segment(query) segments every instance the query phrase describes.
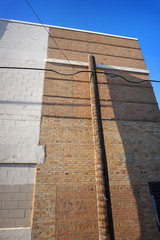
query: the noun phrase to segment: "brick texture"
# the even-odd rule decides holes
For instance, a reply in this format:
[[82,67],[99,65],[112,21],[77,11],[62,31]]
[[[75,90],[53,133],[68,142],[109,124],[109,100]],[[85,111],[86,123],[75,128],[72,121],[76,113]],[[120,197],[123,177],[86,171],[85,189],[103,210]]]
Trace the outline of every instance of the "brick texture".
[[[37,170],[35,201],[33,221],[32,239],[56,239],[75,239],[75,234],[82,239],[98,239],[97,218],[95,208],[96,210],[96,195],[95,186],[93,145],[92,138],[92,125],[91,120],[77,119],[53,118],[43,117],[41,127],[41,143],[43,142],[46,146],[46,160],[44,165],[38,165]],[[66,229],[68,225],[68,220],[70,223],[70,227],[73,231],[66,232],[66,236],[62,236],[61,228],[64,232],[63,226]],[[90,216],[91,221],[89,228],[86,228],[87,219],[83,219],[83,215]],[[66,214],[70,214],[68,217],[64,215],[64,209],[66,205]]]
[[[27,185],[21,184],[17,184],[19,185],[0,185],[1,192],[0,193],[0,227],[1,229],[5,228],[26,227],[30,227],[31,225],[32,214],[33,194],[34,185],[32,184],[25,184]],[[28,198],[28,194],[30,194],[32,198],[28,199]]]
[[[74,76],[62,76],[52,72],[46,72],[44,86],[40,143],[46,146],[46,159],[44,165],[37,165],[37,171],[35,197],[33,220],[32,239],[62,239],[66,240],[77,239],[107,239],[107,236],[101,237],[99,233],[98,213],[103,221],[106,217],[103,205],[100,213],[98,207],[100,202],[97,196],[97,187],[94,156],[93,129],[91,110],[90,91],[89,75],[85,73]],[[160,181],[159,142],[159,133],[160,114],[150,81],[139,84],[132,84],[119,77],[113,78],[98,74],[98,84],[106,158],[108,169],[114,232],[114,240],[156,240],[160,239],[160,234],[157,227],[148,186],[148,181]],[[146,69],[145,64],[139,46],[138,41],[95,34],[51,28],[50,33],[62,47],[68,59],[87,62],[89,53],[93,51],[97,64],[114,65]],[[125,77],[130,80],[139,82],[144,79],[149,80],[148,75],[137,73],[125,73],[121,71],[108,71]],[[64,57],[49,38],[48,57],[60,59]],[[72,73],[73,69],[69,66],[58,66],[47,62],[45,67],[66,73]],[[74,71],[82,70],[87,68],[74,67]]]

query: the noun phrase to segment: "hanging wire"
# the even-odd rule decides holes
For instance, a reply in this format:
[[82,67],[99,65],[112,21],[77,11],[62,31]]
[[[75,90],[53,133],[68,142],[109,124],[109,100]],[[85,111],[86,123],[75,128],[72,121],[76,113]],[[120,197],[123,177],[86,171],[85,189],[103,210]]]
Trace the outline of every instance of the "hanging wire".
[[[51,38],[62,53],[65,58],[68,62],[69,64],[72,68],[74,73],[64,74],[66,73],[61,73],[55,70],[51,69],[47,69],[33,68],[25,68],[9,67],[0,67],[1,68],[19,69],[34,70],[38,70],[49,71],[54,72],[60,75],[73,76],[77,74],[79,74],[83,72],[92,72],[90,71],[78,71],[76,73],[74,67],[71,63],[62,49],[58,44],[54,38],[55,37],[51,36],[46,26],[45,26],[40,18],[31,5],[28,1],[29,0],[25,0],[28,5],[38,20],[42,25]],[[108,73],[99,71],[96,71],[96,73],[104,74],[112,78],[119,77],[126,81],[130,83],[137,84],[138,84],[149,81],[149,80],[133,81],[129,80],[123,76],[115,74]],[[154,80],[150,80],[151,83],[152,82],[160,83],[160,81]]]
[[73,66],[62,49],[56,41],[53,36],[51,36],[49,32],[47,27],[45,26],[40,18],[31,5],[28,1],[29,0],[25,0],[28,5],[38,20],[42,25],[51,38],[59,49],[63,55],[70,65],[72,68],[74,72],[74,67]]
[[130,83],[137,84],[139,84],[145,82],[153,82],[160,83],[160,81],[156,80],[149,80],[133,81],[129,80],[125,77],[121,75],[116,74],[108,73],[104,71],[95,71],[83,70],[72,73],[62,73],[52,69],[35,68],[18,67],[1,67],[0,65],[0,69],[8,69],[23,70],[44,71],[54,72],[54,73],[64,76],[72,76],[83,73],[92,73],[103,74],[107,76],[108,77],[114,78],[119,77],[126,81]]

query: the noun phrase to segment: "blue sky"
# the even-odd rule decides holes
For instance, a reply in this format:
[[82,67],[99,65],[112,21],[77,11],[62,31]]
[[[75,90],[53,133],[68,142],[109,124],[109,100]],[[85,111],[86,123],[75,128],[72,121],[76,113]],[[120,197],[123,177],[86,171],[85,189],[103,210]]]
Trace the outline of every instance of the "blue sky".
[[[160,1],[158,0],[106,0],[91,0],[83,0],[79,1],[73,0],[60,0],[56,1],[52,0],[28,0],[43,22],[45,24],[87,30],[101,32],[111,34],[138,38],[144,59],[148,70],[150,70],[150,79],[160,80],[160,7]],[[39,23],[33,13],[24,0],[0,0],[0,18],[9,19]],[[160,83],[154,83],[153,86],[157,100],[160,107]]]

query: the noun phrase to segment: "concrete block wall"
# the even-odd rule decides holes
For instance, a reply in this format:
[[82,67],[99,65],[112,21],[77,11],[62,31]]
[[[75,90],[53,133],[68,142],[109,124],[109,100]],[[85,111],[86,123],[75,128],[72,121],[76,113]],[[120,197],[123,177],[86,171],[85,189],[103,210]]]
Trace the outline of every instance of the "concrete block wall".
[[26,227],[31,227],[31,220],[33,200],[33,196],[35,180],[35,172],[36,170],[35,165],[14,164],[10,165],[6,164],[1,164],[0,166],[1,178],[0,183],[1,181],[0,190],[0,204],[1,208],[0,213],[0,224],[1,228],[5,228]]
[[[0,103],[1,105],[1,122],[0,122],[2,130],[0,134],[0,144],[23,145],[31,146],[36,145],[37,147],[39,140],[39,136],[41,113],[42,97],[43,93],[44,71],[5,69],[1,69]],[[46,32],[43,27],[25,24],[2,21],[0,22],[1,32],[1,40],[0,45],[1,49],[0,56],[0,62],[1,66],[35,68],[45,68],[45,60],[47,49],[48,34]]]
[[[1,69],[0,74],[0,155],[0,185],[1,189],[0,198],[1,215],[0,226],[0,239],[13,239],[12,236],[16,239],[26,239],[30,239],[31,231],[25,229],[31,227],[31,223],[33,199],[34,188],[36,169],[36,163],[44,163],[44,146],[39,146],[39,138],[41,115],[42,97],[43,93],[44,71],[29,70],[21,69]],[[45,60],[47,52],[48,35],[44,28],[40,26],[1,20],[0,23],[0,66],[8,67],[45,68]],[[12,231],[4,229],[15,228],[15,235]],[[20,232],[16,229],[21,227]]]

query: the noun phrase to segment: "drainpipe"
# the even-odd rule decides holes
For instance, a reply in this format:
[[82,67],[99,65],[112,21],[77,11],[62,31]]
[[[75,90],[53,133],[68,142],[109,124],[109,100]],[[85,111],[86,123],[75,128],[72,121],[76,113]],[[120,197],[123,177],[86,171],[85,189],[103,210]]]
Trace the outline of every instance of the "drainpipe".
[[90,90],[91,106],[92,124],[93,136],[94,150],[95,168],[96,186],[97,202],[98,222],[99,236],[99,240],[114,240],[113,224],[110,200],[109,184],[108,175],[107,163],[106,158],[104,141],[101,114],[99,96],[97,80],[95,59],[93,55],[89,55],[89,71],[92,71],[89,76],[90,80]]

